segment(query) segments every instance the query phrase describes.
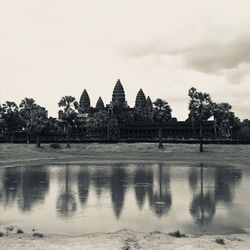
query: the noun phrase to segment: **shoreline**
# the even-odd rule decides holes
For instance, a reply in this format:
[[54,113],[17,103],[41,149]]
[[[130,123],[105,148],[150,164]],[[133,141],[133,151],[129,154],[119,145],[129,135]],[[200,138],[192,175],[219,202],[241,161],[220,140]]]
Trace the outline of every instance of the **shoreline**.
[[250,234],[211,235],[189,235],[180,238],[171,236],[169,234],[160,232],[153,232],[147,233],[139,232],[127,229],[123,229],[113,233],[91,233],[73,236],[54,234],[47,234],[40,237],[35,237],[31,234],[28,233],[20,234],[11,233],[7,236],[0,237],[0,244],[5,250],[34,249],[105,249],[109,250],[114,249],[166,249],[170,250],[179,249],[203,249],[207,250],[214,249],[249,249],[250,241]]

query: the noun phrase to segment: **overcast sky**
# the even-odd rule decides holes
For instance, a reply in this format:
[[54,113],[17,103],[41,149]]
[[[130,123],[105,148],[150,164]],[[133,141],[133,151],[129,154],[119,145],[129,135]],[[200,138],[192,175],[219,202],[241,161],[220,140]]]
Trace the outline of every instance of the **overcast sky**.
[[49,111],[49,115],[56,116],[58,111],[57,103],[63,95],[74,95],[78,101],[82,92],[86,87],[91,99],[91,105],[95,106],[98,97],[102,96],[104,103],[109,103],[111,99],[113,88],[119,77],[125,89],[128,104],[134,107],[135,97],[140,87],[153,100],[158,97],[166,99],[170,104],[173,110],[173,115],[180,120],[186,119],[187,115],[188,100],[187,93],[189,88],[193,86],[199,90],[209,92],[215,102],[228,102],[232,105],[235,112],[241,119],[250,117],[250,0],[244,0],[108,0],[1,0],[1,56],[1,83],[0,101],[12,100],[18,103],[25,97],[32,97],[41,105],[46,107]]

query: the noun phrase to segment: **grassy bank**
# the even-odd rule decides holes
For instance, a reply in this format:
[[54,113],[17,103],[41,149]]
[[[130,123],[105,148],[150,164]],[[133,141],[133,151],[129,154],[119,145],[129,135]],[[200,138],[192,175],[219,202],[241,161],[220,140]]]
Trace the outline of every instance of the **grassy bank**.
[[131,162],[135,161],[158,162],[192,163],[227,164],[232,164],[247,167],[249,166],[250,156],[250,145],[205,145],[205,150],[203,153],[199,153],[198,145],[176,144],[165,144],[163,150],[159,150],[156,143],[140,143],[128,144],[124,143],[110,144],[99,144],[95,143],[91,144],[72,144],[69,150],[64,143],[60,149],[54,149],[50,148],[49,144],[43,144],[41,149],[36,149],[34,144],[0,144],[0,166],[5,166],[47,164],[76,163],[120,162]]

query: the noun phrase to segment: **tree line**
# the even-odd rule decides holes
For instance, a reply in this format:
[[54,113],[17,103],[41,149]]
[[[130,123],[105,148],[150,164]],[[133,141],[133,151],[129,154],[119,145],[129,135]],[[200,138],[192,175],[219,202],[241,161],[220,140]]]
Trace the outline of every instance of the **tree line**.
[[[27,143],[29,143],[31,135],[35,136],[36,140],[36,147],[40,147],[41,142],[40,137],[46,131],[55,134],[63,126],[66,134],[67,147],[70,147],[70,130],[75,127],[80,128],[82,125],[88,131],[105,131],[109,138],[115,137],[119,136],[119,129],[122,122],[127,119],[134,119],[139,115],[143,119],[143,114],[135,110],[132,118],[127,114],[121,119],[122,115],[110,114],[105,110],[101,110],[91,113],[83,125],[81,119],[79,119],[79,113],[81,113],[81,109],[75,97],[69,96],[64,96],[58,103],[59,110],[58,114],[58,118],[48,117],[47,110],[35,102],[34,98],[24,98],[19,105],[11,101],[7,101],[0,105],[0,134],[6,134],[13,143],[15,132],[20,131],[25,132]],[[241,121],[232,110],[232,106],[227,103],[216,103],[212,101],[211,96],[207,93],[200,92],[193,88],[189,88],[188,95],[190,99],[189,104],[189,114],[188,119],[192,122],[193,128],[198,124],[200,128],[200,151],[203,152],[203,141],[202,127],[205,121],[213,117],[214,125],[214,134],[218,137],[229,138],[234,128],[239,128],[239,138],[250,138],[250,120]],[[153,103],[150,116],[153,121],[157,122],[159,143],[158,147],[163,148],[163,137],[162,132],[165,123],[169,121],[172,117],[172,110],[168,102],[158,97]]]

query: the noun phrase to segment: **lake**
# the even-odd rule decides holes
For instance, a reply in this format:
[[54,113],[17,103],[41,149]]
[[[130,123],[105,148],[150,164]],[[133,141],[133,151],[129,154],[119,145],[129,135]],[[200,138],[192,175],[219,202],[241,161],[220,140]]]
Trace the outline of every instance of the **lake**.
[[158,231],[167,232],[178,230],[190,234],[217,234],[250,232],[250,201],[249,197],[250,185],[250,169],[244,169],[227,166],[218,166],[206,164],[189,165],[161,164],[122,164],[84,165],[59,165],[0,168],[0,210],[1,228],[12,225],[17,226],[27,232],[37,229],[43,233],[52,233],[72,235],[79,235],[84,233],[103,232],[113,232],[127,228],[142,232]]

